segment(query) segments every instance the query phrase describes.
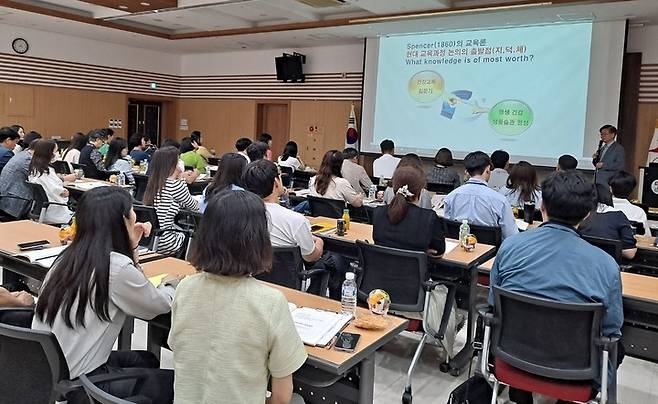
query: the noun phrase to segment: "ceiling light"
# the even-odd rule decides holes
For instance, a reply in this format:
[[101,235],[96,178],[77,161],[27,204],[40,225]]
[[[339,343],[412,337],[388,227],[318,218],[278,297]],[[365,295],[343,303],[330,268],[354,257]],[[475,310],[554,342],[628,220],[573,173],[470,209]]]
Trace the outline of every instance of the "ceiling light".
[[124,9],[122,10],[128,9],[128,6],[124,5],[119,5],[118,8],[120,9]]
[[149,6],[152,5],[148,2],[140,2],[140,5],[145,6]]

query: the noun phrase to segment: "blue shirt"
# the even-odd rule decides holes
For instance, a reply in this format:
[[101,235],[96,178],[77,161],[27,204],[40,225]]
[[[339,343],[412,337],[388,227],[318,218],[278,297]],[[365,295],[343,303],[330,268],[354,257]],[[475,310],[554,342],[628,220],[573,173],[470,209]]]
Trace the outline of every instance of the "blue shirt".
[[[585,242],[573,227],[553,222],[548,222],[538,228],[518,234],[505,240],[498,251],[490,276],[490,283],[508,290],[562,302],[581,303],[602,303],[604,307],[602,323],[602,333],[607,336],[620,336],[623,322],[623,312],[620,270],[614,259],[602,250]],[[489,303],[493,305],[493,291],[489,291]]]
[[[206,191],[208,188],[207,186],[203,191],[201,201],[200,199],[199,208],[200,213],[204,213],[207,206],[206,195]],[[245,190],[241,187],[234,184],[231,185],[231,190],[236,191],[242,191]]]
[[444,214],[445,218],[457,221],[468,220],[469,224],[489,226],[497,226],[501,228],[503,238],[516,234],[518,230],[513,213],[510,206],[505,197],[494,190],[488,187],[487,182],[482,180],[471,178],[463,185],[449,193],[444,201]]
[[133,160],[138,163],[142,163],[140,162],[144,160],[147,161],[151,160],[149,154],[141,150],[137,150],[135,149],[129,152],[129,154],[132,159]]
[[0,146],[0,172],[8,162],[14,155],[13,151],[6,148],[2,146]]

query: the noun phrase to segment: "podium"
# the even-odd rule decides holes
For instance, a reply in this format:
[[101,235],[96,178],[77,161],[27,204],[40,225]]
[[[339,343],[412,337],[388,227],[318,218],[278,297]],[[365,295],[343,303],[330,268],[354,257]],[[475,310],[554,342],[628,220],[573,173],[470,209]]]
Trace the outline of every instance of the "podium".
[[658,164],[652,163],[647,167],[639,167],[639,181],[638,198],[642,204],[648,207],[658,208]]

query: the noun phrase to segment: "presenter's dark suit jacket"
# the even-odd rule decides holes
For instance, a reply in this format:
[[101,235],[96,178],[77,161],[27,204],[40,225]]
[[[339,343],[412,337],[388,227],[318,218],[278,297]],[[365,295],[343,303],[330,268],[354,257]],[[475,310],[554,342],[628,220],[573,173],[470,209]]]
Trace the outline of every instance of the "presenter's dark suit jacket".
[[619,171],[624,169],[625,165],[625,152],[623,147],[616,141],[609,145],[608,150],[603,155],[602,159],[600,160],[603,164],[603,168],[598,170],[596,178],[596,182],[607,186],[609,178]]

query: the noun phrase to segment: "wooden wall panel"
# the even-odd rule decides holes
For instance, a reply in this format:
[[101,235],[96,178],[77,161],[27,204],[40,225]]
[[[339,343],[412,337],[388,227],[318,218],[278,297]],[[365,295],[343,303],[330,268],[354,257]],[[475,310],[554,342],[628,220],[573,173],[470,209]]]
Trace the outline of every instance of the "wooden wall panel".
[[639,103],[637,118],[636,145],[634,152],[634,161],[638,164],[632,169],[636,176],[638,173],[638,166],[646,166],[648,151],[656,126],[656,121],[658,118],[658,103]]

